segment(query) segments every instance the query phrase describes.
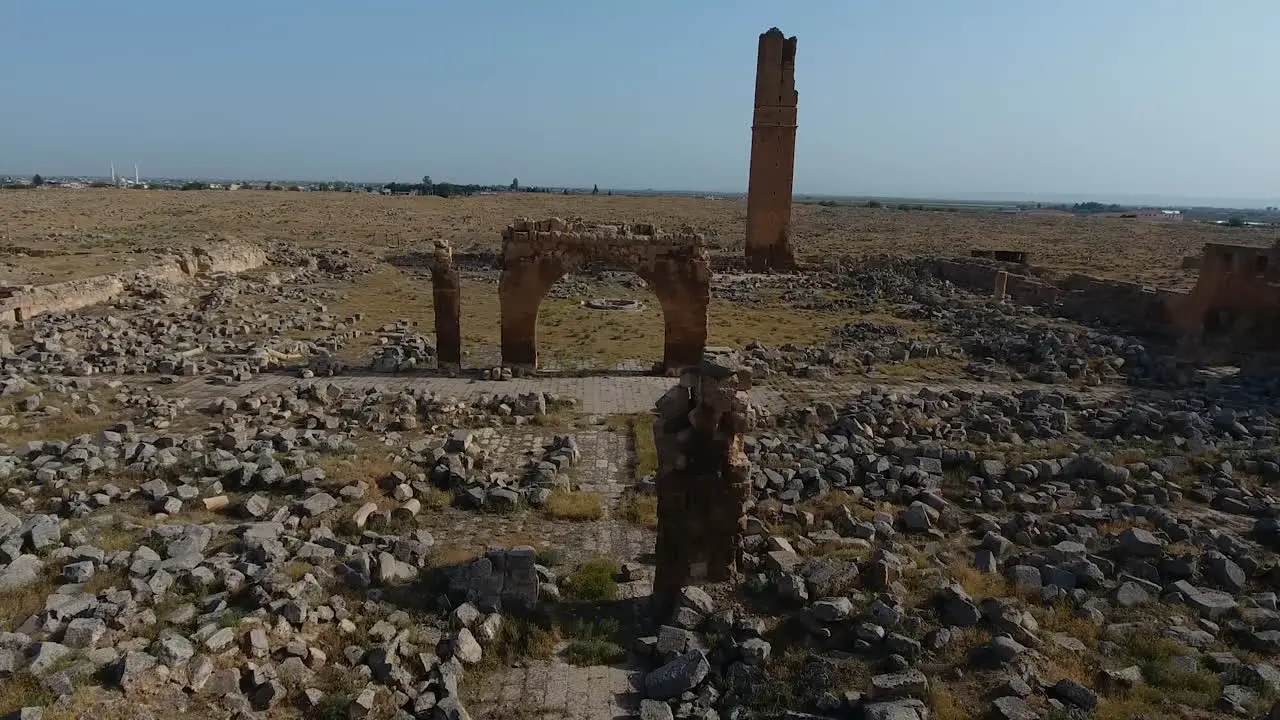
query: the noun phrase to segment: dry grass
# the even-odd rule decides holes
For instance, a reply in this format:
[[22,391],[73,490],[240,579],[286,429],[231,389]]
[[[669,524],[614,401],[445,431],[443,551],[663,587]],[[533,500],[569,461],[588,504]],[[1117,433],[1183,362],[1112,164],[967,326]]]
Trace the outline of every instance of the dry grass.
[[958,562],[951,565],[950,570],[951,575],[975,601],[990,597],[1004,598],[1014,594],[1010,584],[999,572],[984,572],[968,564]]
[[652,412],[617,414],[609,416],[606,420],[606,426],[615,431],[627,433],[632,452],[632,473],[633,481],[639,481],[647,476],[656,474],[658,467],[658,461],[653,429],[656,418]]
[[435,567],[451,567],[469,563],[479,557],[481,553],[473,547],[465,547],[454,545],[442,545],[435,548],[430,557],[430,566]]
[[425,493],[415,495],[421,503],[424,510],[441,510],[449,507],[453,505],[455,499],[453,493],[433,486]]
[[23,672],[15,675],[0,683],[0,714],[7,717],[9,713],[15,713],[23,708],[32,706],[43,707],[52,703],[57,698],[40,686],[39,679],[29,673]]
[[106,569],[97,571],[84,585],[85,592],[96,594],[113,587],[119,589],[129,589],[128,577],[125,571],[121,569]]
[[934,356],[923,358],[914,358],[898,363],[885,362],[876,364],[874,370],[875,375],[896,379],[911,380],[919,379],[952,378],[960,376],[969,361],[959,358]]
[[971,699],[967,702],[957,697],[948,689],[942,685],[939,678],[932,678],[928,693],[927,702],[933,713],[934,720],[974,720],[981,717],[981,709],[982,705],[980,699]]
[[630,523],[651,529],[656,529],[658,521],[658,504],[657,497],[651,494],[635,492],[627,492],[619,505],[618,514],[620,518]]
[[600,519],[603,515],[603,500],[601,495],[595,492],[573,491],[558,489],[552,492],[543,507],[544,513],[552,519],[574,521],[588,521]]
[[114,425],[131,419],[132,415],[128,410],[105,408],[97,414],[90,414],[87,408],[74,406],[59,402],[48,402],[45,407],[54,407],[60,410],[58,414],[38,418],[19,415],[17,423],[4,429],[4,441],[13,447],[34,440],[68,440],[83,435],[94,435]]
[[1062,633],[1078,639],[1089,649],[1096,648],[1100,634],[1100,627],[1089,619],[1077,616],[1069,604],[1059,603],[1049,608],[1039,607],[1032,607],[1031,612],[1042,630],[1049,633]]
[[25,587],[0,592],[0,629],[12,631],[29,617],[44,610],[46,598],[56,589],[57,584],[51,576],[47,574],[34,583]]
[[137,547],[140,531],[118,528],[103,531],[94,542],[97,547],[108,553],[123,550],[130,550]]

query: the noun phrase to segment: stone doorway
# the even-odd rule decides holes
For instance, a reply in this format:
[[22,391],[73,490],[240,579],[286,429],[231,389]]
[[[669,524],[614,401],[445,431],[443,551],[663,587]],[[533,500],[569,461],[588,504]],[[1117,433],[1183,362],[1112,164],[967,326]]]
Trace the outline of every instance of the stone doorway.
[[711,271],[703,237],[693,232],[664,233],[651,224],[595,225],[554,218],[541,221],[518,219],[503,232],[502,272],[500,282],[502,362],[505,367],[536,370],[538,365],[537,328],[539,310],[544,297],[558,279],[588,263],[603,263],[637,273],[647,284],[659,300],[664,320],[663,369],[669,373],[699,364],[706,344]]

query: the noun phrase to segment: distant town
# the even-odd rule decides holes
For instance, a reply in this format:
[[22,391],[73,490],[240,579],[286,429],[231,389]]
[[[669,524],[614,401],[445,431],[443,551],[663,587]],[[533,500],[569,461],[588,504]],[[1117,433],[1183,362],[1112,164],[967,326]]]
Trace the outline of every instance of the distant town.
[[[458,197],[507,193],[550,193],[568,195],[694,196],[712,200],[745,198],[745,193],[712,193],[689,191],[610,189],[574,187],[523,186],[516,177],[508,184],[483,185],[437,182],[425,175],[419,183],[383,182],[200,179],[178,178],[141,178],[135,166],[133,176],[116,172],[113,166],[111,176],[24,176],[0,175],[0,189],[12,190],[53,189],[76,190],[99,188],[129,190],[225,191],[346,192],[388,196],[421,196]],[[1063,203],[1023,201],[1012,202],[880,197],[849,197],[818,195],[795,195],[797,203],[833,207],[854,205],[903,211],[972,212],[1036,215],[1067,215],[1124,219],[1162,223],[1188,221],[1238,227],[1280,227],[1280,207],[1242,208],[1203,206],[1168,206],[1160,207],[1089,202]]]

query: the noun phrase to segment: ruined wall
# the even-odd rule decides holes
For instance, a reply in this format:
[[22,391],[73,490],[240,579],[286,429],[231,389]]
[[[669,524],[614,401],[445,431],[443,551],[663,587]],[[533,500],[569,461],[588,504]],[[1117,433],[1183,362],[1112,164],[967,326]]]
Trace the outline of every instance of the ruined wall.
[[1197,283],[1190,293],[1170,303],[1170,319],[1173,326],[1183,337],[1196,339],[1206,351],[1230,355],[1242,352],[1275,350],[1280,347],[1280,242],[1268,248],[1210,243],[1204,247]]
[[220,272],[240,272],[266,264],[266,252],[250,244],[228,241],[215,246],[175,252],[142,270],[131,270],[40,286],[25,286],[10,290],[7,297],[0,297],[0,324],[20,322],[43,313],[67,312],[111,301],[136,287],[159,283],[182,283],[199,273]]
[[759,37],[746,224],[746,256],[748,267],[757,272],[769,269],[789,269],[795,267],[795,255],[789,232],[792,200],[798,95],[795,89],[794,75],[796,37],[786,38],[779,29],[773,28]]
[[431,269],[433,288],[433,302],[437,351],[437,367],[441,370],[457,372],[461,365],[460,304],[460,286],[459,275],[453,264],[452,249],[446,240],[435,240]]
[[668,234],[649,224],[611,225],[589,225],[580,221],[567,222],[558,218],[535,222],[527,218],[517,220],[503,232],[502,272],[500,282],[502,357],[504,367],[537,368],[537,319],[541,301],[558,278],[587,263],[608,263],[637,273],[657,296],[663,311],[665,328],[663,367],[670,371],[698,364],[706,343],[711,272],[703,236],[690,232]]
[[1104,325],[1123,332],[1148,335],[1166,335],[1174,330],[1169,322],[1169,307],[1171,302],[1185,295],[1176,291],[1145,286],[1139,283],[1102,279],[1074,273],[1060,284],[1059,311],[1062,315],[1084,322]]
[[1014,303],[1035,306],[1053,306],[1058,300],[1058,288],[1040,279],[1012,272],[999,265],[972,261],[942,259],[933,261],[930,266],[931,272],[939,278],[978,293],[994,293],[999,273],[1005,272],[1007,276],[1004,280],[1004,296]]
[[658,418],[653,428],[658,460],[656,483],[658,498],[658,524],[656,546],[656,569],[653,597],[659,616],[665,616],[683,585],[734,580],[739,574],[745,525],[744,506],[750,496],[749,463],[742,444],[748,425],[750,373],[710,354],[694,367],[686,369],[677,384],[657,402]]

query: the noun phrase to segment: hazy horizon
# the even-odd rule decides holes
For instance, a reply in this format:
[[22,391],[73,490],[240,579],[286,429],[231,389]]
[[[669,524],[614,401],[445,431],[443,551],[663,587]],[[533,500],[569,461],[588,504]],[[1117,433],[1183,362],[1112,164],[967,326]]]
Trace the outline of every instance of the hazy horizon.
[[126,175],[137,162],[144,176],[417,182],[425,174],[451,182],[537,185],[734,193],[746,190],[757,35],[773,25],[798,38],[797,87],[800,95],[795,190],[800,195],[1042,200],[1060,197],[1155,204],[1280,205],[1280,189],[1268,170],[1280,159],[1280,137],[1270,128],[1280,102],[1268,89],[1280,48],[1267,41],[1280,23],[1280,6],[1245,0],[1222,7],[1187,0],[1037,4],[992,0],[975,7],[930,0],[906,6],[815,2],[785,6],[752,1],[658,2],[632,6],[575,2],[533,5],[491,1],[449,6],[391,1],[369,8],[333,2],[178,4],[139,0],[125,5],[16,3],[1,13],[0,39],[21,70],[0,75],[0,93],[10,101],[0,120],[0,166],[15,174],[105,175],[111,161]]

